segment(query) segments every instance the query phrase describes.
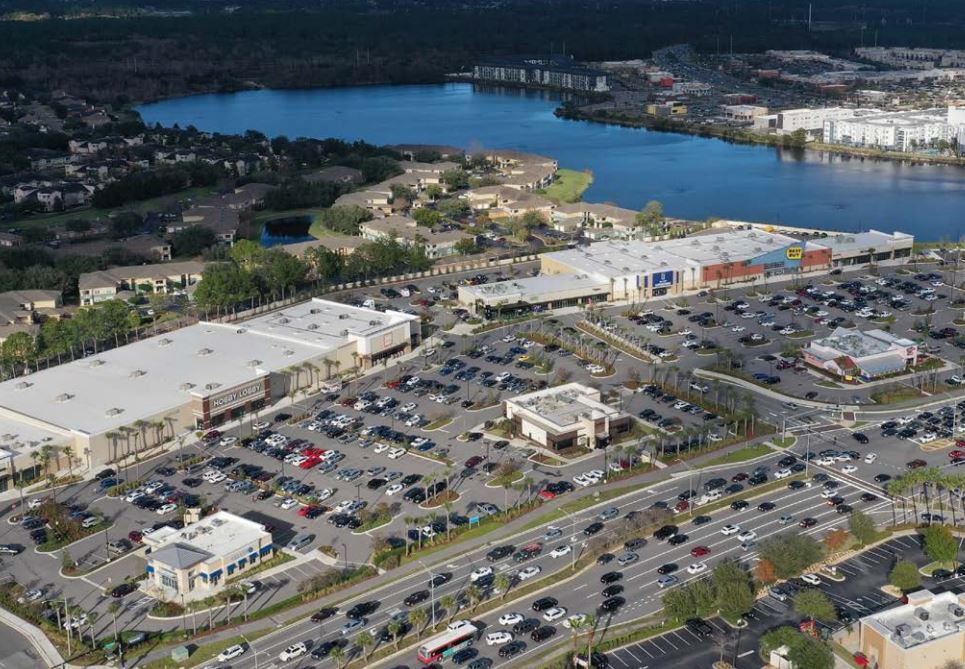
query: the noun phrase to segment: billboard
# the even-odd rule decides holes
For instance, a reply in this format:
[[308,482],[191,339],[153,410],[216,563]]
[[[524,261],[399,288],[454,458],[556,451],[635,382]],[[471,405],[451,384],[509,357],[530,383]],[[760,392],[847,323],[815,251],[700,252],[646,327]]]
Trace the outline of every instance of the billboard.
[[669,287],[673,285],[675,272],[672,270],[666,271],[651,274],[652,288],[656,289]]

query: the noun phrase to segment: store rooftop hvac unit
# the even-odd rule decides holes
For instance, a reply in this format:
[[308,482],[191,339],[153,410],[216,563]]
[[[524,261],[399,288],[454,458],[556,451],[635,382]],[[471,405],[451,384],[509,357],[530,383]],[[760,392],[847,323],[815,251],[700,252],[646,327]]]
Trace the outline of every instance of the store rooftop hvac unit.
[[915,611],[915,617],[923,621],[928,621],[930,616],[928,611],[922,607],[918,607]]

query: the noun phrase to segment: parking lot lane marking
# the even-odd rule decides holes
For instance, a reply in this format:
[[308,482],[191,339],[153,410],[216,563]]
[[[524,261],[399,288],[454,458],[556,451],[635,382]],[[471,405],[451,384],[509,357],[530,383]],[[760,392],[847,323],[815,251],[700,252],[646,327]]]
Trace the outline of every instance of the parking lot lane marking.
[[722,627],[711,620],[709,620],[705,622],[707,622],[719,632],[723,632],[725,631]]
[[585,583],[580,584],[580,585],[573,588],[574,591],[579,590],[585,587],[589,584]]
[[683,628],[682,632],[683,631],[685,631],[691,636],[699,643],[701,641],[700,637],[699,637],[690,630],[687,628]]
[[645,653],[653,660],[654,656],[647,650],[645,646],[641,644],[637,644],[637,646],[636,647]]
[[639,663],[640,661],[638,657],[637,659],[637,656],[633,654],[629,647],[623,649],[626,653],[632,657],[634,661]]
[[737,655],[738,658],[742,658],[750,655],[754,653],[756,651],[752,650],[749,650],[744,652]]
[[674,648],[674,650],[679,650],[678,646],[671,641],[668,634],[661,637],[660,638]]
[[664,655],[670,652],[661,645],[656,642],[662,637],[652,637],[649,642],[656,650],[659,654]]
[[631,665],[626,662],[622,659],[618,653],[614,653],[609,656],[609,660],[618,662],[622,666],[630,667]]

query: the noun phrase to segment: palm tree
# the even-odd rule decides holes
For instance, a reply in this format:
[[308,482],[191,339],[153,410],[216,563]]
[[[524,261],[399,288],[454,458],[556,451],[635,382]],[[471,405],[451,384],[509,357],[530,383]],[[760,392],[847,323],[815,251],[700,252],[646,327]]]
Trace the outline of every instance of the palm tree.
[[505,599],[509,592],[510,587],[512,583],[512,580],[508,574],[504,572],[497,574],[494,580],[494,585],[496,589],[502,592],[501,598]]
[[592,652],[594,637],[596,633],[596,627],[598,622],[597,615],[592,613],[587,614],[583,622],[587,629],[587,656],[588,660],[592,656]]
[[339,646],[335,646],[330,652],[330,657],[336,662],[337,669],[341,669],[344,661],[346,657],[346,652],[343,647]]
[[387,625],[387,630],[392,637],[395,648],[397,649],[401,639],[400,633],[403,629],[403,625],[401,621],[393,619]]
[[571,622],[571,628],[573,635],[573,654],[575,658],[578,651],[578,641],[581,630],[586,622],[577,618],[574,618]]
[[451,595],[446,594],[439,598],[438,603],[439,607],[446,612],[450,621],[455,614],[457,613],[456,602],[455,598]]
[[465,593],[470,602],[473,610],[474,610],[482,600],[482,591],[476,585],[471,585],[466,589]]
[[367,662],[372,649],[375,643],[375,639],[369,631],[365,630],[357,634],[356,642],[363,652],[363,659]]
[[410,612],[408,618],[417,634],[417,638],[421,638],[421,637],[430,618],[429,613],[423,608],[419,608]]
[[74,450],[72,446],[68,444],[62,447],[62,450],[67,459],[67,462],[69,471],[69,475],[72,476]]

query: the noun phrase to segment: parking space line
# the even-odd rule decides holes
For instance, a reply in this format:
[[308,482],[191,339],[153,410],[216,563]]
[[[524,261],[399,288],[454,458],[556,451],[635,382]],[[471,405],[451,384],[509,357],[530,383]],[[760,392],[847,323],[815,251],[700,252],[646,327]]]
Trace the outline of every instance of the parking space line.
[[636,657],[632,652],[629,647],[623,649],[624,651],[632,657],[635,662],[640,662],[639,658]]
[[652,660],[654,657],[646,648],[643,644],[637,644],[636,647],[637,648],[648,655]]
[[653,646],[659,650],[660,654],[665,654],[670,652],[664,648],[659,644],[655,642],[662,637],[654,637],[649,641]]
[[669,634],[662,636],[662,639],[676,650],[680,650],[679,649],[676,644],[673,643],[669,638]]

